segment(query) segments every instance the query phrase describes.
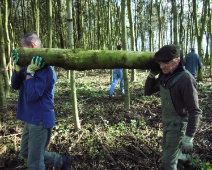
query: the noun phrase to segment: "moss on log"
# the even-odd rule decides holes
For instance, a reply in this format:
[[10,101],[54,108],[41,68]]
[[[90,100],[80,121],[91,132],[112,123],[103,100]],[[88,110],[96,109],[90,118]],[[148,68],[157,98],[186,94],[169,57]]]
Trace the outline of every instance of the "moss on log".
[[155,61],[153,57],[155,53],[151,52],[143,52],[131,51],[97,50],[87,50],[87,51],[79,49],[72,50],[68,49],[48,48],[18,48],[17,51],[19,54],[19,65],[24,66],[29,64],[33,56],[38,56],[42,57],[45,62],[49,65],[54,66],[61,67],[68,70],[79,70],[77,71],[96,69],[109,69],[115,68],[138,69],[158,69],[159,65]]

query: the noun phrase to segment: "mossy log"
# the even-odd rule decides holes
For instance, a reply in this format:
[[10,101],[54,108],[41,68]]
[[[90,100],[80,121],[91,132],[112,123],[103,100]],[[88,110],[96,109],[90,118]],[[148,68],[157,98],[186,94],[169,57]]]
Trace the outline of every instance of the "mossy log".
[[97,50],[87,50],[87,51],[79,49],[72,50],[68,49],[48,48],[18,48],[17,51],[19,55],[19,65],[24,66],[28,66],[33,56],[38,56],[42,57],[45,62],[49,65],[54,66],[61,67],[68,70],[79,70],[77,71],[96,69],[109,69],[115,68],[138,69],[159,69],[159,65],[155,61],[153,57],[155,53],[151,52],[143,52],[131,51]]

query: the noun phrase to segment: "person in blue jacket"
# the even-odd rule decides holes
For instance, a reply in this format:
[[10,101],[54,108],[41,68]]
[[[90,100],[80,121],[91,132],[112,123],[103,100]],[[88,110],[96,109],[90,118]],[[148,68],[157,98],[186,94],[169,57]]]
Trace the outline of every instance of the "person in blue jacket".
[[[124,94],[124,79],[123,72],[123,68],[117,68],[113,69],[113,80],[112,80],[108,94],[109,94],[109,98],[111,98],[114,92],[115,88],[116,84],[117,85],[119,78],[120,80],[120,90],[121,94]],[[117,50],[122,50],[122,46],[120,45],[118,45],[117,48]]]
[[[54,99],[54,91],[56,80],[56,76],[55,72],[51,66],[45,66],[45,62],[43,62],[41,57],[37,56],[32,58],[31,63],[26,67],[22,67],[18,65],[19,56],[16,50],[13,50],[12,54],[12,58],[14,63],[14,70],[12,76],[12,80],[11,84],[12,88],[19,91],[17,110],[16,117],[20,120],[25,122],[21,140],[20,153],[23,157],[27,159],[28,170],[44,170],[46,169],[45,165],[49,165],[64,170],[70,170],[71,164],[73,160],[72,156],[68,155],[66,156],[62,156],[58,154],[46,151],[47,146],[49,143],[51,136],[51,129],[55,124]],[[37,34],[33,33],[27,33],[21,37],[21,46],[28,48],[41,48],[41,41]]]
[[186,70],[187,69],[195,78],[198,72],[202,67],[202,63],[201,62],[200,57],[196,52],[195,54],[195,49],[193,48],[191,48],[191,52],[187,54],[184,60],[184,65]]

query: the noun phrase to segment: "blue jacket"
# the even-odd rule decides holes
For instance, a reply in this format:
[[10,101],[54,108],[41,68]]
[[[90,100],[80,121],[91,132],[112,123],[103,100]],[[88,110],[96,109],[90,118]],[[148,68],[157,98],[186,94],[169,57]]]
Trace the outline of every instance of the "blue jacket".
[[31,124],[38,125],[42,122],[44,126],[44,128],[50,128],[54,126],[55,124],[55,115],[53,106],[54,102],[54,89],[56,81],[56,75],[52,67],[51,66],[47,66],[47,67],[41,69],[35,72],[35,77],[26,80],[26,73],[27,67],[24,67],[20,73],[18,74],[14,71],[12,76],[12,80],[11,84],[13,89],[18,90],[19,90],[19,94],[17,110],[17,119],[18,119]]
[[200,58],[198,54],[193,51],[191,51],[191,52],[187,54],[184,61],[185,69],[186,69],[195,77],[197,73],[201,68],[202,67]]

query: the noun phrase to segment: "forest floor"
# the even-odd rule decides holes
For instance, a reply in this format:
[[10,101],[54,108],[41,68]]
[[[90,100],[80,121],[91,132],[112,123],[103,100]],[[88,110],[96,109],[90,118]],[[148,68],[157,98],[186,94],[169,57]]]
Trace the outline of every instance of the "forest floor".
[[[147,74],[147,71],[137,70],[137,81],[129,83],[130,87],[130,110],[124,110],[124,100],[123,96],[119,94],[119,83],[116,87],[115,95],[110,100],[107,94],[110,84],[110,74],[109,70],[101,70],[76,72],[76,82],[78,102],[78,111],[81,125],[81,129],[75,133],[72,113],[71,94],[71,88],[66,79],[66,71],[57,68],[58,79],[55,92],[56,125],[53,129],[52,134],[51,141],[48,147],[49,151],[55,152],[66,155],[70,154],[75,158],[71,169],[78,170],[130,170],[155,170],[159,169],[161,162],[161,150],[162,129],[161,118],[160,99],[158,94],[148,97],[143,95],[143,89]],[[17,91],[12,91],[10,96],[7,100],[7,112],[1,114],[0,135],[0,169],[7,170],[13,170],[26,169],[26,162],[19,155],[20,144],[23,122],[18,121],[15,117],[18,93]],[[200,169],[210,169],[212,162],[212,83],[212,79],[208,75],[204,75],[204,80],[198,83],[199,98],[200,106],[203,111],[203,117],[196,135],[194,141],[193,163]],[[54,168],[47,167],[49,170]],[[204,74],[209,71],[205,70]]]

